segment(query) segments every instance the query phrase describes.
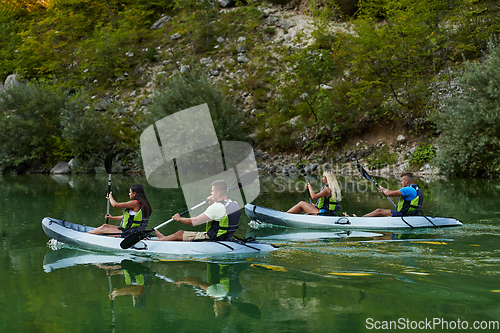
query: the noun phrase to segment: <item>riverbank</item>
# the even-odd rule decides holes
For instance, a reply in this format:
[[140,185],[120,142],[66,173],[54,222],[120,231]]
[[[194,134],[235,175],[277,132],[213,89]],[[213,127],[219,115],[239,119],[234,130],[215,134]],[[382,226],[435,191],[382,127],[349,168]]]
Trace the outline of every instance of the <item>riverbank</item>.
[[324,151],[314,152],[305,155],[299,152],[285,153],[275,153],[258,149],[255,153],[258,169],[261,174],[295,176],[321,173],[325,169],[332,169],[338,174],[347,174],[358,173],[355,161],[359,161],[364,168],[370,171],[370,174],[386,177],[397,176],[405,172],[413,172],[417,177],[434,178],[443,177],[439,169],[428,162],[422,155],[423,146],[430,152],[435,153],[435,147],[431,144],[422,142],[422,138],[415,140],[409,140],[403,135],[398,135],[393,142],[387,142],[380,139],[376,144],[360,141],[353,146],[341,151],[330,153]]
[[[255,157],[259,173],[263,175],[278,175],[295,177],[322,173],[323,169],[333,169],[336,174],[347,174],[358,173],[355,161],[359,161],[364,168],[374,175],[385,177],[398,176],[405,172],[413,172],[416,176],[426,178],[438,178],[443,177],[438,168],[428,163],[418,163],[415,155],[419,154],[419,147],[423,146],[420,140],[408,141],[404,135],[399,135],[392,144],[381,140],[375,144],[371,144],[360,141],[355,145],[341,152],[330,153],[325,151],[313,152],[306,155],[300,152],[291,152],[285,153],[268,151],[255,148]],[[61,174],[78,173],[78,163],[72,160],[67,162],[62,160],[49,170],[51,174]],[[113,173],[142,173],[142,169],[136,165],[124,165],[115,162]],[[101,170],[97,169],[98,174],[104,172],[104,165]],[[29,172],[33,173],[47,173],[45,172]]]

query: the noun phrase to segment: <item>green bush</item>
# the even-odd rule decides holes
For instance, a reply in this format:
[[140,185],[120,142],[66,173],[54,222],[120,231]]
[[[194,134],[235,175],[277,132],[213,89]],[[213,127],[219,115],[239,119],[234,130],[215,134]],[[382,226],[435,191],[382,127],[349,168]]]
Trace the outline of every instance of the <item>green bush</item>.
[[458,86],[461,92],[456,96],[446,100],[443,107],[435,118],[436,125],[441,134],[439,138],[439,145],[441,149],[437,154],[435,162],[445,174],[463,176],[481,176],[500,175],[500,141],[498,133],[500,133],[500,82],[500,48],[491,43],[489,45],[490,52],[483,62],[466,62],[464,74],[459,78]]
[[61,93],[54,93],[49,86],[42,84],[21,84],[10,87],[0,95],[0,131],[2,135],[0,139],[0,170],[24,171],[34,165],[41,166],[53,159],[52,151],[57,150],[53,137],[60,137],[61,133],[60,122],[62,109],[68,109],[72,107],[69,98]]
[[391,165],[397,162],[397,154],[393,153],[388,145],[384,145],[379,149],[374,150],[373,154],[372,154],[366,159],[369,164],[369,169],[379,169],[384,167],[388,165]]
[[436,150],[434,146],[428,143],[421,143],[417,148],[411,155],[410,158],[410,163],[418,167],[422,167],[425,163],[430,162],[433,158],[435,156]]
[[104,158],[105,152],[113,146],[116,141],[121,141],[116,132],[123,127],[113,124],[113,119],[111,114],[106,112],[96,111],[93,107],[86,105],[90,100],[90,96],[83,94],[72,98],[72,107],[61,109],[61,136],[63,140],[69,148],[72,157],[76,157],[80,161],[84,162]]
[[276,28],[274,27],[266,27],[264,30],[265,33],[270,35],[274,35],[276,31]]
[[27,85],[23,84],[11,87],[0,94],[0,130],[3,134],[0,138],[0,171],[24,172],[29,170],[46,171],[61,159],[66,160],[75,157],[84,163],[93,160],[102,160],[105,154],[116,141],[127,141],[120,138],[119,132],[123,132],[123,127],[113,124],[113,119],[111,113],[95,111],[90,105],[91,97],[83,93],[71,96],[65,91],[41,82],[34,82]]
[[[157,83],[159,87],[159,93],[155,96],[153,105],[149,107],[149,111],[145,118],[145,123],[148,125],[167,116],[188,108],[202,104],[207,103],[211,114],[217,136],[220,141],[248,141],[249,139],[244,124],[244,118],[234,105],[224,94],[224,93],[210,82],[206,75],[194,69],[183,74],[177,73],[171,78],[162,77]],[[185,124],[185,126],[190,126],[190,124]]]

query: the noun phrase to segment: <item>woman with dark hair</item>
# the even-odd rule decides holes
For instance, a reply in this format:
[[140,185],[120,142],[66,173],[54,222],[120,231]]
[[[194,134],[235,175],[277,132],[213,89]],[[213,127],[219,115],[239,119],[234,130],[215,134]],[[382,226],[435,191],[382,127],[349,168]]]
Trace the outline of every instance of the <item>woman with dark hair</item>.
[[133,184],[130,188],[129,193],[130,201],[126,202],[117,202],[113,197],[111,191],[106,197],[114,208],[124,208],[124,214],[120,216],[112,216],[108,213],[104,218],[115,220],[121,220],[120,226],[105,224],[88,232],[92,234],[101,234],[124,238],[136,232],[145,230],[149,221],[149,218],[152,212],[152,209],[144,192],[142,185],[138,184]]

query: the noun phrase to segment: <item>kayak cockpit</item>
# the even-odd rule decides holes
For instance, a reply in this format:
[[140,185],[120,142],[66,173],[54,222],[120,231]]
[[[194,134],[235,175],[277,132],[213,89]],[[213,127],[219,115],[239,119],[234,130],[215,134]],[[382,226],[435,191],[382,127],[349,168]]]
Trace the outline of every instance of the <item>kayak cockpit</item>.
[[56,219],[48,217],[46,218],[49,222],[48,223],[49,225],[54,223],[66,228],[72,230],[80,232],[85,233],[94,229],[96,228],[88,226],[69,222],[62,220]]

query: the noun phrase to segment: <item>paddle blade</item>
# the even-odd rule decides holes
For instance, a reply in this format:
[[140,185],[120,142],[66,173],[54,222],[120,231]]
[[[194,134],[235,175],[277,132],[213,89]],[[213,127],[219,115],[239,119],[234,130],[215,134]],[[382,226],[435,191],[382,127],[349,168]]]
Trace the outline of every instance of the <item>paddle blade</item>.
[[146,231],[137,232],[133,234],[128,236],[120,243],[120,247],[123,249],[127,249],[133,246],[141,240],[147,237],[151,232],[151,230],[144,230]]
[[357,168],[361,175],[368,180],[372,181],[373,180],[369,174],[367,172],[361,165],[358,160],[357,163]]
[[228,188],[228,191],[233,190],[237,188],[246,186],[252,184],[258,177],[258,173],[257,171],[253,171],[245,174],[240,177],[233,183],[231,187]]
[[112,173],[112,162],[114,147],[113,147],[110,152],[106,155],[105,160],[105,168],[107,173],[110,174]]

